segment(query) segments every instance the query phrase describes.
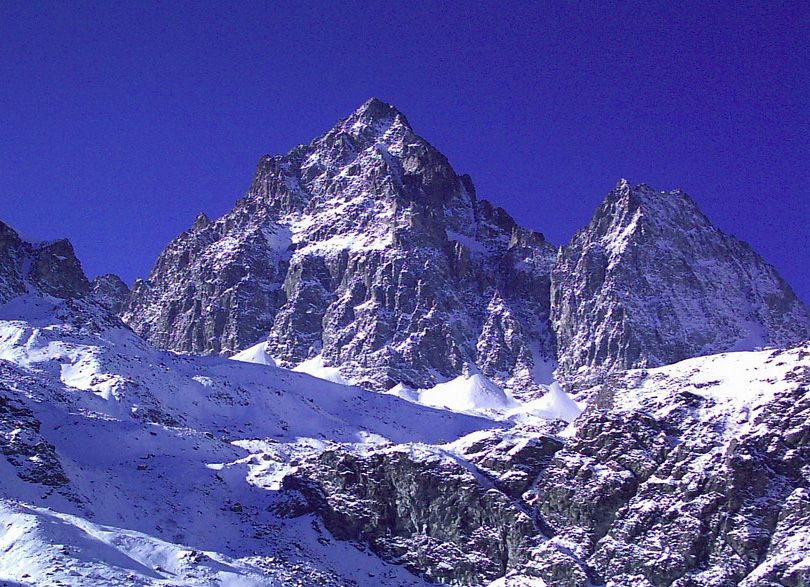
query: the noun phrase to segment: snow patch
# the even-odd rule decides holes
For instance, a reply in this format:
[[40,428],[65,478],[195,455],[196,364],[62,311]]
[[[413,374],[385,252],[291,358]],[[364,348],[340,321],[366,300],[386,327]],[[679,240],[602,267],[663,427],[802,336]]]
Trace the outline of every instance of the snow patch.
[[230,357],[231,360],[242,362],[251,363],[276,367],[277,365],[274,359],[267,351],[267,341],[262,341],[244,350],[237,353]]
[[344,385],[351,385],[350,381],[343,377],[337,367],[330,367],[325,365],[323,357],[320,354],[310,359],[305,360],[292,369],[294,371],[308,374],[321,379]]
[[509,419],[517,421],[530,420],[536,418],[544,420],[562,420],[571,424],[582,412],[586,404],[578,404],[555,382],[548,386],[545,394],[540,398],[527,402],[520,402],[481,373],[476,373],[471,375],[463,375],[428,389],[414,390],[402,384],[397,385],[386,392],[411,402],[458,412],[483,416],[499,420]]

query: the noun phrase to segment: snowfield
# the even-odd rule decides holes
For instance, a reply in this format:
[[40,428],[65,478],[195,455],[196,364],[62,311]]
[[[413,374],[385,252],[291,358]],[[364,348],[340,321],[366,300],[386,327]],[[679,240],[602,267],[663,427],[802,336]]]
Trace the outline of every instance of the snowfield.
[[68,482],[45,479],[40,483],[23,480],[9,459],[0,459],[0,522],[3,528],[0,580],[24,584],[163,585],[281,585],[298,584],[419,585],[423,582],[398,566],[387,565],[357,545],[333,540],[312,515],[291,519],[273,513],[280,500],[278,481],[297,459],[335,443],[366,445],[419,442],[437,444],[498,424],[488,420],[419,406],[399,399],[317,379],[306,374],[218,358],[187,357],[155,350],[124,327],[97,332],[63,323],[55,315],[62,301],[38,298],[0,307],[3,319],[25,307],[31,320],[0,320],[0,401],[3,407],[2,452],[16,452],[37,472],[33,447],[49,445]]

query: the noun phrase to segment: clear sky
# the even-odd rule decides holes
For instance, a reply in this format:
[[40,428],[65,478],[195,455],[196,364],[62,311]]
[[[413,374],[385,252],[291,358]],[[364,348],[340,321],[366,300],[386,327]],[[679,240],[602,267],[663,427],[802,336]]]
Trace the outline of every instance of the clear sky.
[[324,132],[372,95],[398,106],[418,132],[445,153],[459,173],[470,173],[480,193],[559,245],[569,240],[621,176],[662,189],[685,188],[719,227],[747,241],[780,271],[806,301],[810,301],[810,2],[598,2],[163,2],[5,2],[0,5],[0,216],[31,239],[71,238],[89,275],[115,271],[129,282],[147,274],[165,243],[191,225],[197,212],[220,216],[246,191],[260,155],[283,152]]

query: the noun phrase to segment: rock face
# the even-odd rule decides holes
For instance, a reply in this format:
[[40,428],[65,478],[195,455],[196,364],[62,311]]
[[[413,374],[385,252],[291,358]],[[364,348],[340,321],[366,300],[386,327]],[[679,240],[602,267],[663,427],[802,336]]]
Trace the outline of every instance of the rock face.
[[[69,482],[56,452],[54,445],[43,438],[40,432],[41,422],[37,420],[31,410],[26,407],[6,384],[0,382],[0,451],[15,469],[18,477],[25,481],[49,487],[66,486]],[[11,379],[12,367],[0,363],[0,373],[4,380]]]
[[662,368],[615,374],[583,395],[590,401],[567,442],[521,428],[475,432],[443,447],[396,445],[359,453],[349,448],[332,448],[304,461],[283,481],[285,490],[301,493],[336,538],[364,542],[385,559],[400,562],[429,580],[476,585],[506,573],[506,585],[544,584],[553,587],[687,587],[807,585],[810,580],[810,545],[808,475],[810,471],[810,342],[787,350],[731,353],[693,359]]
[[7,224],[0,222],[0,303],[4,303],[12,298],[31,290],[50,296],[64,299],[81,297],[90,290],[90,284],[86,277],[69,241],[60,240],[38,243],[27,243]]
[[[373,551],[433,581],[476,585],[506,573],[506,585],[544,584],[550,587],[587,587],[591,585],[655,587],[806,585],[810,581],[808,473],[810,469],[810,342],[787,350],[731,353],[693,359],[654,370],[637,370],[615,375],[582,395],[590,402],[567,442],[523,427],[478,431],[442,447],[399,445],[363,451],[334,447],[304,461],[283,481],[287,492],[299,492],[336,538],[368,543]],[[297,515],[311,511],[300,506]]]
[[632,586],[806,585],[810,578],[810,567],[806,554],[810,538],[806,524],[810,446],[810,350],[807,344],[785,351],[738,353],[695,359],[649,372],[637,371],[614,377],[593,391],[590,408],[580,418],[574,438],[557,453],[537,484],[535,506],[540,521],[551,539],[535,550],[523,574],[543,577],[549,586],[587,585]]
[[87,278],[70,242],[66,239],[34,243],[25,241],[7,224],[0,222],[0,307],[12,302],[0,312],[0,320],[18,320],[25,311],[52,313],[79,331],[99,331],[110,328],[126,328],[115,312],[115,306],[105,304],[109,299],[101,295],[103,281],[121,280],[114,276],[103,276],[92,283]]
[[128,301],[130,293],[130,290],[120,277],[114,274],[103,274],[93,279],[91,283],[91,294],[94,300],[100,305],[114,314],[119,314]]
[[520,565],[538,533],[530,517],[508,497],[462,465],[435,449],[427,446],[400,445],[360,455],[340,449],[326,451],[300,467],[283,481],[285,489],[301,492],[337,539],[365,541],[384,559],[403,564],[410,570],[434,582],[462,584],[486,584]]
[[326,134],[284,155],[262,157],[250,190],[227,215],[213,222],[202,215],[161,254],[148,280],[136,282],[123,316],[135,331],[160,348],[199,354],[232,354],[267,339],[266,351],[287,368],[318,356],[326,367],[339,367],[344,378],[381,391],[398,383],[423,388],[476,369],[512,391],[530,390],[540,381],[547,382],[558,359],[557,378],[569,387],[591,383],[616,370],[666,364],[709,353],[792,343],[810,337],[810,312],[775,271],[747,245],[717,230],[684,192],[660,192],[623,181],[608,196],[591,221],[560,254],[539,234],[520,227],[507,213],[478,198],[469,177],[457,175],[443,155],[415,133],[404,116],[393,107],[373,98]]
[[339,366],[344,376],[375,389],[387,389],[398,383],[423,388],[476,368],[505,385],[532,385],[537,366],[553,360],[554,345],[548,324],[550,275],[557,250],[539,234],[519,227],[506,212],[477,197],[470,178],[457,175],[443,155],[415,133],[403,115],[391,106],[373,98],[323,136],[284,155],[262,157],[250,191],[231,212],[213,223],[201,214],[190,229],[172,242],[160,256],[148,280],[136,282],[124,318],[135,330],[158,347],[184,352],[231,354],[267,338],[267,351],[284,367],[321,355],[326,366]]
[[783,347],[810,337],[810,312],[773,268],[747,245],[713,227],[688,195],[680,191],[660,192],[642,184],[633,188],[623,179],[598,209],[589,226],[578,233],[562,251],[553,270],[552,319],[557,341],[559,367],[558,378],[570,387],[577,382],[598,380],[604,373],[636,367],[665,365],[700,355],[765,346]]

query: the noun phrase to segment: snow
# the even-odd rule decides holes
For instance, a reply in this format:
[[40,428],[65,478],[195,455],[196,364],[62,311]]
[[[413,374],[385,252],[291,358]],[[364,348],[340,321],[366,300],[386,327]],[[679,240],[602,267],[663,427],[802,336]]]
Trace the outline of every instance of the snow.
[[[452,460],[476,472],[462,455],[493,428],[514,425],[508,433],[524,434],[522,425],[550,419],[572,423],[583,409],[553,381],[540,398],[522,403],[479,371],[417,391],[399,384],[386,395],[340,384],[346,380],[319,355],[290,371],[274,367],[262,342],[227,360],[219,357],[189,357],[158,351],[124,328],[87,333],[53,318],[54,301],[27,299],[0,307],[0,316],[14,307],[18,320],[0,320],[0,395],[22,403],[38,425],[16,416],[4,434],[18,442],[50,443],[70,485],[57,488],[23,481],[11,460],[0,458],[0,581],[38,584],[151,585],[287,585],[292,584],[425,585],[401,567],[388,564],[346,542],[335,541],[314,516],[286,519],[275,512],[287,495],[281,490],[283,478],[301,461],[333,446],[356,451],[404,451],[419,460]],[[708,400],[699,418],[724,422],[729,438],[755,420],[755,414],[787,384],[789,373],[810,361],[806,346],[784,351],[740,352],[692,359],[666,367],[627,373],[641,383],[615,392],[617,410],[646,409],[658,417],[666,416],[674,393],[690,392]],[[807,533],[785,536],[790,552],[807,544]],[[542,585],[520,576],[511,576],[494,585]],[[796,557],[784,560],[800,566]],[[573,424],[561,436],[571,435]]]
[[480,373],[469,375],[463,375],[428,389],[415,390],[400,384],[388,390],[387,394],[394,395],[408,401],[428,406],[446,409],[457,412],[482,416],[500,420],[524,421],[530,424],[533,419],[548,420],[562,420],[571,424],[584,409],[584,404],[578,404],[555,382],[548,386],[541,386],[547,390],[541,398],[526,402],[521,402],[495,384],[492,380]]
[[[498,424],[489,420],[434,409],[268,365],[211,357],[190,357],[155,350],[127,329],[84,331],[58,321],[49,300],[16,300],[16,320],[0,320],[0,395],[31,411],[30,421],[0,419],[18,442],[49,443],[70,484],[56,487],[23,481],[11,460],[0,458],[0,583],[94,585],[276,585],[307,584],[375,586],[379,584],[421,586],[425,583],[399,566],[388,564],[349,543],[335,541],[312,515],[291,519],[278,516],[274,507],[287,498],[279,489],[283,477],[297,461],[339,442],[363,448],[408,443],[435,444]],[[319,375],[335,376],[318,358],[307,365]],[[262,345],[255,345],[245,358],[262,359]],[[0,307],[0,315],[8,315],[9,305]]]
[[620,392],[614,400],[615,408],[621,410],[645,410],[659,418],[663,418],[679,403],[673,399],[675,395],[687,393],[708,400],[696,408],[700,422],[722,422],[722,434],[728,442],[743,433],[749,432],[766,404],[792,386],[790,372],[802,365],[810,369],[810,359],[805,345],[782,351],[769,350],[732,352],[689,359],[670,365],[653,369],[628,371],[626,377],[641,379],[637,390],[632,386]]
[[321,379],[344,385],[352,385],[347,379],[341,375],[338,367],[329,367],[325,365],[322,355],[318,355],[302,362],[292,369],[294,371],[308,374]]
[[482,374],[474,374],[470,376],[462,375],[448,382],[441,383],[430,389],[422,390],[419,394],[419,403],[431,406],[447,408],[456,411],[504,410],[516,406],[516,402],[505,394],[505,392]]
[[473,237],[469,236],[449,230],[446,231],[448,240],[458,242],[474,253],[485,253],[488,251],[485,245]]
[[488,587],[547,587],[547,583],[539,577],[530,577],[517,575],[511,576],[508,575],[488,584]]
[[572,424],[582,412],[585,406],[577,403],[563,390],[557,382],[553,382],[548,388],[548,392],[540,398],[521,405],[513,411],[513,414],[525,414],[540,418],[552,420],[559,419]]
[[390,234],[378,237],[361,234],[338,234],[319,242],[313,242],[301,247],[296,250],[296,255],[301,256],[313,254],[336,253],[344,250],[355,251],[384,250],[392,247],[393,242],[393,238]]
[[267,352],[267,345],[266,341],[262,341],[230,357],[231,360],[270,366],[277,366],[275,361],[271,355]]

